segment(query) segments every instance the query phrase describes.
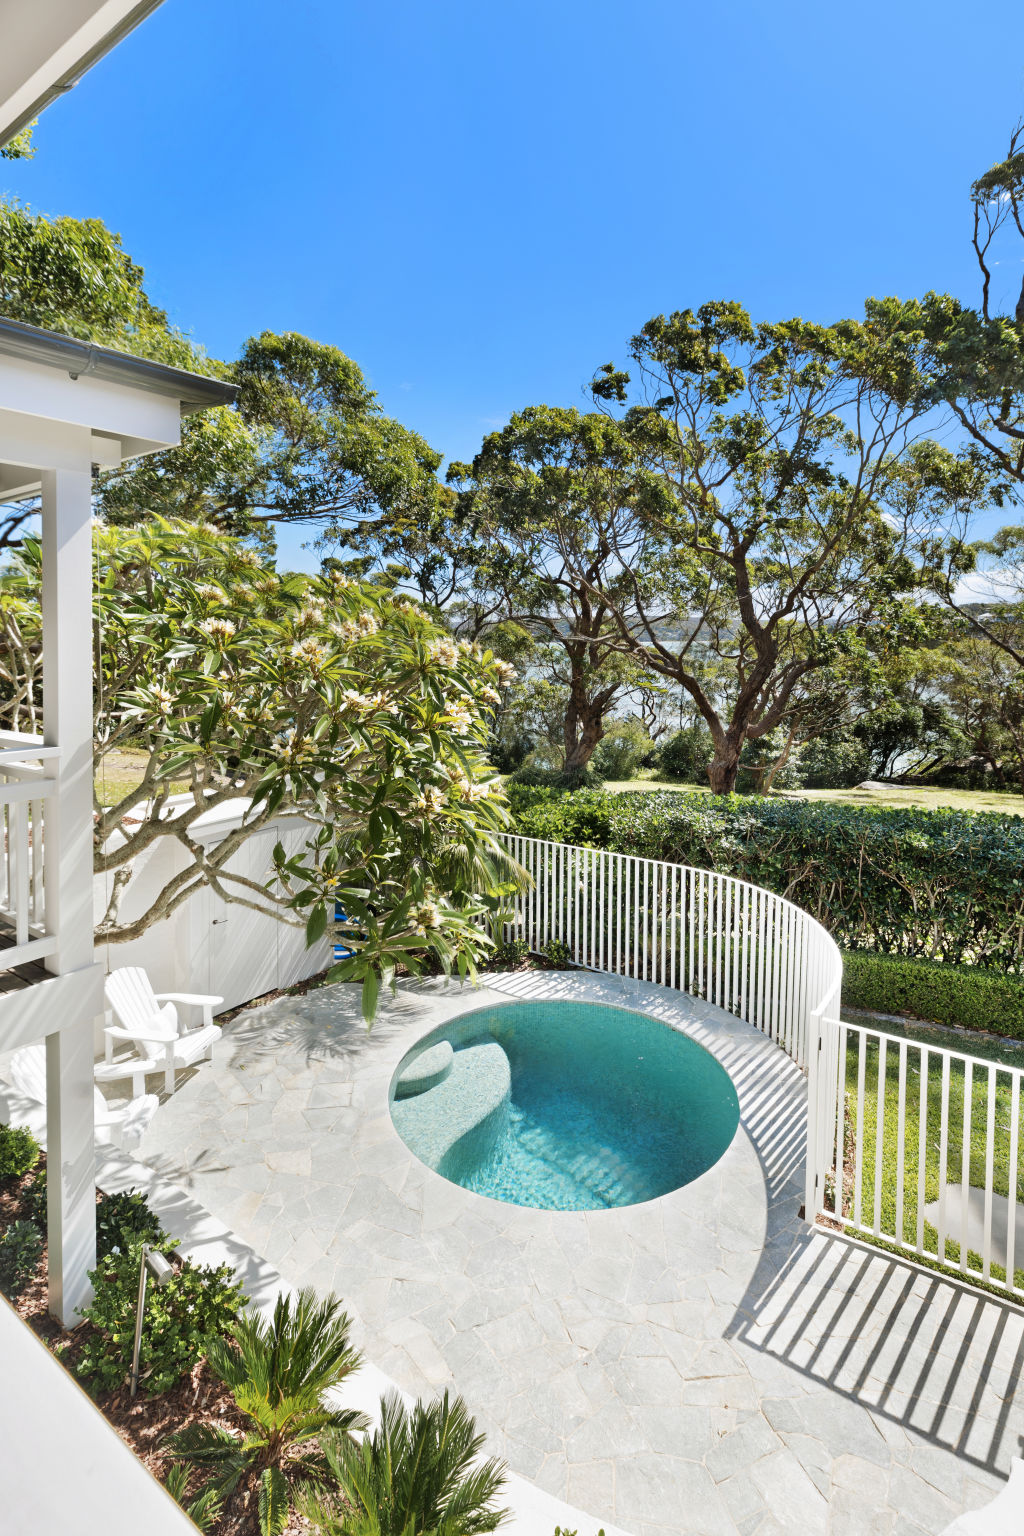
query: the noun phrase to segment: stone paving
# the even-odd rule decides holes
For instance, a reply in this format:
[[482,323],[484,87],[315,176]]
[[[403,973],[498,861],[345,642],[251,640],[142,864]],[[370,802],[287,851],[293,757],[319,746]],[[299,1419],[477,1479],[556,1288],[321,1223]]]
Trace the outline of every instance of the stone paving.
[[[544,1489],[639,1536],[798,1533],[802,1536],[935,1536],[958,1514],[988,1501],[1003,1484],[1022,1429],[1024,1318],[1020,1311],[800,1222],[804,1079],[786,1057],[758,1032],[712,1006],[654,986],[579,973],[533,973],[494,977],[478,992],[429,982],[403,987],[366,1036],[354,990],[337,986],[252,1011],[229,1025],[214,1057],[160,1111],[141,1149],[146,1162],[189,1191],[292,1282],[337,1290],[357,1320],[356,1338],[374,1364],[413,1394],[451,1387],[463,1394],[496,1453]],[[610,1211],[551,1213],[502,1204],[452,1186],[417,1161],[396,1135],[388,1111],[388,1083],[408,1046],[444,1018],[518,996],[568,997],[634,1006],[691,1035],[714,1052],[733,1076],[742,1108],[740,1130],[721,1162],[691,1185],[650,1204]]]

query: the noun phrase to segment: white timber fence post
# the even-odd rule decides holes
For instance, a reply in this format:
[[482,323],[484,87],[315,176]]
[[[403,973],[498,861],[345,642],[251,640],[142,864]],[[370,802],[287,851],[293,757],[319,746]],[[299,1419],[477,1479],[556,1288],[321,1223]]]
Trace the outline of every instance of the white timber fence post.
[[[60,976],[93,966],[92,731],[92,628],[91,465],[87,461],[82,468],[45,471],[42,477],[42,573],[44,724],[45,744],[58,747],[56,789],[48,809],[44,858],[47,911],[57,938],[57,951],[44,962],[49,970]],[[88,1303],[90,1292],[87,1270],[95,1267],[95,1170],[93,1080],[93,1029],[91,1021],[46,1035],[49,1309],[66,1327],[77,1324],[76,1309]]]

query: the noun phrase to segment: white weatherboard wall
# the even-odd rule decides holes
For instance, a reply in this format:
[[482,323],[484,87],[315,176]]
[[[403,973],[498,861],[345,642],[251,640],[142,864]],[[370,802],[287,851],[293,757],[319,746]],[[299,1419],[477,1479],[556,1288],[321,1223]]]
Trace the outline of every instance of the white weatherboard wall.
[[[307,949],[303,928],[288,926],[269,916],[225,900],[205,886],[168,917],[154,924],[142,936],[127,943],[97,946],[97,959],[109,970],[131,965],[146,968],[156,992],[187,991],[223,995],[225,1008],[245,1003],[272,990],[291,985],[327,967],[333,952],[328,938]],[[187,854],[174,838],[159,839],[135,861],[134,875],[122,902],[120,917],[128,920],[145,910],[172,875],[186,866]],[[280,840],[291,855],[301,850],[309,836],[310,824],[295,818],[280,818],[253,835],[242,845],[229,867],[262,884],[271,878],[274,845]],[[241,800],[228,803],[193,824],[193,836],[211,848],[239,825],[247,803]],[[97,875],[94,890],[97,921],[106,907],[111,875]]]

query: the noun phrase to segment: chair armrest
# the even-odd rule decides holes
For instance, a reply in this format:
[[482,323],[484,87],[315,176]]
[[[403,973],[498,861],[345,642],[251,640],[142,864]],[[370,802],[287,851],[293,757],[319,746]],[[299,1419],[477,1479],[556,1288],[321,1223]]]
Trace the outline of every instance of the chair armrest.
[[178,1002],[200,1006],[203,1005],[214,1006],[225,1002],[222,996],[208,995],[171,993],[164,994],[153,994],[157,1001],[164,1002]]

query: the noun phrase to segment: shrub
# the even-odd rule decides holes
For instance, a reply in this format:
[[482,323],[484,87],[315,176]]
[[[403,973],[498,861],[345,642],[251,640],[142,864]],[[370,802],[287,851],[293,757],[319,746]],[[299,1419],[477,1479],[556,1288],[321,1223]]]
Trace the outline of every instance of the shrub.
[[591,761],[592,769],[606,780],[627,780],[633,778],[638,770],[654,749],[654,744],[641,723],[634,719],[612,720],[594,751]]
[[359,1443],[348,1437],[334,1437],[324,1445],[336,1492],[323,1492],[315,1502],[306,1502],[305,1511],[323,1536],[410,1536],[414,1533],[433,1533],[437,1536],[471,1536],[496,1530],[508,1516],[494,1502],[506,1481],[505,1466],[496,1460],[479,1458],[484,1439],[461,1398],[450,1399],[447,1391],[428,1405],[420,1401],[408,1410],[396,1392],[382,1399],[379,1426]]
[[290,1505],[299,1488],[323,1487],[331,1478],[326,1452],[329,1444],[368,1424],[356,1410],[325,1406],[324,1396],[360,1367],[361,1357],[349,1340],[350,1320],[333,1294],[321,1299],[308,1287],[295,1296],[279,1295],[270,1320],[252,1312],[237,1321],[233,1339],[213,1339],[208,1352],[209,1365],[231,1391],[249,1424],[242,1440],[220,1424],[191,1424],[166,1439],[166,1450],[197,1470],[210,1474],[200,1496],[229,1502],[231,1515],[242,1515],[240,1526],[263,1536],[278,1536],[288,1527]]
[[97,1210],[96,1229],[98,1258],[145,1243],[158,1247],[167,1245],[168,1241],[158,1219],[149,1207],[140,1190],[131,1190],[103,1196]]
[[43,1246],[43,1238],[37,1226],[31,1221],[20,1220],[11,1224],[0,1236],[0,1291],[11,1300],[16,1299],[36,1272]]
[[[241,1304],[241,1285],[233,1280],[230,1266],[200,1266],[186,1260],[164,1286],[149,1285],[140,1354],[142,1384],[150,1397],[172,1388],[209,1349],[211,1341],[226,1334],[237,1321]],[[137,1244],[123,1251],[115,1251],[90,1275],[94,1288],[94,1302],[80,1314],[94,1326],[86,1337],[75,1371],[100,1390],[115,1390],[125,1382],[130,1372],[142,1245]]]
[[564,968],[571,964],[572,952],[570,946],[562,940],[549,940],[543,951],[543,955],[551,965],[557,968]]
[[691,783],[707,785],[707,767],[712,755],[712,744],[706,726],[692,725],[677,732],[662,744],[658,753],[658,766],[663,775]]
[[0,1182],[18,1179],[35,1167],[40,1154],[40,1148],[35,1139],[27,1129],[0,1124]]
[[863,742],[856,740],[835,741],[823,738],[807,743],[801,748],[797,765],[799,780],[807,788],[847,788],[855,786],[871,776],[871,757]]
[[510,795],[515,831],[542,839],[594,846],[733,875],[788,897],[818,918],[845,949],[920,956],[950,962],[1024,972],[1024,818],[994,813],[867,808],[736,796],[716,797],[668,791],[610,793],[593,790],[569,797],[550,790],[514,789]]
[[580,770],[566,771],[562,769],[548,768],[531,765],[525,765],[510,776],[509,783],[531,787],[545,787],[567,792],[573,792],[583,789],[600,787],[603,782],[602,775],[592,766]]
[[910,1013],[932,1022],[986,1031],[1024,1041],[1024,979],[977,967],[944,964],[922,958],[882,955],[869,952],[852,952],[844,955],[843,1003],[849,1006],[884,1013]]
[[511,939],[501,942],[496,946],[490,962],[499,969],[516,969],[528,958],[529,950],[527,942],[522,939]]

